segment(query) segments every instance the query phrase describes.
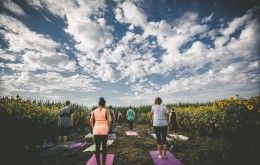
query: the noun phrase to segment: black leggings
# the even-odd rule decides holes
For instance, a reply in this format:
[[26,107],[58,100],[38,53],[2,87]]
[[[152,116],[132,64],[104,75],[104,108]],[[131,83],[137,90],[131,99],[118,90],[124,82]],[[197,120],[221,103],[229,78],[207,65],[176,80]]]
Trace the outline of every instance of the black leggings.
[[132,120],[128,120],[129,128],[129,130],[133,130],[133,122],[135,121]]
[[103,155],[102,154],[103,161],[102,159],[103,163],[106,159],[107,149],[107,143],[108,135],[94,135],[94,139],[96,147],[95,155],[97,160],[97,164],[99,165],[100,163],[100,147],[102,143],[102,150],[103,152],[102,151]]
[[160,144],[166,145],[167,144],[166,140],[167,130],[167,126],[159,127],[154,126],[154,129],[156,134],[157,140],[157,144],[162,145]]

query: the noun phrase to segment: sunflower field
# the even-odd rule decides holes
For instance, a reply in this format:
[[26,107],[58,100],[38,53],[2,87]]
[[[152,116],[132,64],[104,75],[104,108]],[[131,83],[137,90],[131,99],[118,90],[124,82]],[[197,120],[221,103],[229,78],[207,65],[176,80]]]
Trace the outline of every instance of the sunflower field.
[[[166,105],[169,109],[174,108],[177,114],[179,126],[181,131],[201,135],[226,136],[239,136],[245,134],[252,134],[260,131],[260,113],[259,109],[260,101],[260,95],[247,99],[231,97],[229,99],[219,100],[210,103],[198,104],[172,104]],[[2,130],[9,136],[16,136],[16,132],[24,132],[19,137],[24,140],[24,143],[32,142],[39,142],[44,138],[57,137],[57,122],[59,109],[64,106],[64,103],[59,103],[38,101],[23,99],[18,96],[15,98],[2,97],[0,100],[0,118]],[[81,130],[85,130],[90,111],[86,107],[75,104],[71,105],[75,113],[74,124],[74,128]],[[146,106],[133,107],[136,113],[136,122],[140,124],[151,124],[152,116],[150,112],[151,108],[151,104]],[[124,119],[128,107],[112,107],[115,112],[120,110],[124,115]]]
[[[18,132],[19,134],[19,138],[25,143],[40,143],[43,138],[56,138],[57,134],[58,114],[60,108],[64,106],[64,103],[56,103],[47,101],[47,102],[31,100],[27,99],[23,99],[18,96],[16,98],[10,97],[12,98],[4,97],[0,98],[0,116],[1,126],[4,131],[7,138],[17,137]],[[86,119],[89,112],[85,107],[76,104],[72,104],[72,108],[75,113],[74,127],[77,129],[86,127]]]

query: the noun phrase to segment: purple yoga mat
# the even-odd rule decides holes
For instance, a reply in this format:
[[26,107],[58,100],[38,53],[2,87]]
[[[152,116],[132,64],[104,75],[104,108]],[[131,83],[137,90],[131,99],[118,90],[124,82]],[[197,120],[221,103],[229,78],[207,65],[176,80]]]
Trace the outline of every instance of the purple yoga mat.
[[70,149],[81,148],[85,147],[86,143],[75,143],[77,144],[70,145],[68,148]]
[[116,140],[116,134],[109,134],[108,136],[108,140]]
[[152,158],[155,165],[183,165],[181,161],[175,158],[171,153],[167,151],[166,156],[167,154],[167,159],[162,159],[158,158],[159,152],[157,151],[149,151],[150,154]]
[[[106,159],[106,165],[112,165],[113,163],[114,158],[114,154],[107,154]],[[97,163],[96,159],[95,154],[93,154],[86,164],[87,165],[97,165]],[[102,160],[102,154],[100,154],[100,161],[101,159]],[[101,164],[102,165],[102,161],[101,161]]]
[[126,131],[126,134],[129,136],[138,136],[138,133],[134,131]]

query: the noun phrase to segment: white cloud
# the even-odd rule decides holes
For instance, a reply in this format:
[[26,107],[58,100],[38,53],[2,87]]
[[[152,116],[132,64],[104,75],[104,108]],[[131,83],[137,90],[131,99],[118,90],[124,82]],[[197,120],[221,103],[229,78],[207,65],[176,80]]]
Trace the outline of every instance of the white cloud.
[[[63,1],[61,4],[60,1],[52,1],[50,0],[46,2],[41,0],[36,0],[38,1],[28,2],[32,5],[37,9],[43,7],[47,9],[52,13],[63,19],[67,22],[67,26],[64,30],[73,37],[76,43],[76,49],[80,51],[79,58],[83,58],[80,56],[86,56],[94,60],[98,59],[97,55],[99,50],[104,48],[113,42],[113,37],[111,33],[112,27],[108,26],[105,19],[103,17],[102,10],[105,9],[106,5],[104,0],[94,1],[86,1],[82,0],[74,1]],[[93,14],[95,16],[92,18]],[[81,66],[84,67],[84,65]]]
[[210,22],[213,18],[214,12],[212,12],[209,16],[202,19],[202,23],[206,23]]
[[13,62],[17,60],[20,62],[16,63],[5,64],[12,69],[20,71],[29,70],[33,71],[38,70],[69,71],[73,71],[77,68],[75,62],[70,60],[66,54],[57,51],[57,49],[61,49],[62,45],[54,41],[46,35],[40,34],[33,31],[26,27],[23,23],[12,17],[8,16],[4,14],[0,14],[0,25],[3,29],[0,30],[0,33],[4,34],[4,39],[9,43],[9,47],[4,50],[0,50],[3,54],[2,58]]
[[9,95],[13,93],[25,92],[30,93],[36,93],[47,94],[49,95],[55,93],[56,90],[67,91],[80,91],[84,90],[85,92],[92,91],[96,90],[97,88],[91,83],[95,82],[92,80],[87,76],[77,74],[67,77],[69,76],[63,76],[62,74],[54,72],[50,72],[39,74],[34,73],[30,72],[23,72],[19,73],[15,73],[12,75],[3,75],[2,80],[4,85],[4,89],[3,94]]
[[[219,92],[226,96],[238,91],[248,94],[253,91],[245,91],[245,89],[257,87],[258,79],[255,70],[259,69],[259,60],[257,60],[259,40],[259,23],[253,16],[254,9],[249,11],[240,17],[236,17],[228,22],[223,21],[221,26],[212,29],[210,23],[216,16],[212,13],[204,18],[200,18],[197,12],[187,12],[170,23],[164,20],[148,21],[146,13],[135,1],[118,1],[114,12],[116,20],[128,29],[121,39],[114,40],[116,27],[107,24],[111,22],[104,14],[107,9],[106,1],[58,1],[28,0],[29,4],[38,10],[42,9],[50,11],[53,15],[64,20],[66,24],[64,30],[75,41],[75,48],[53,41],[50,36],[37,33],[31,30],[18,20],[4,14],[0,14],[0,32],[9,43],[9,47],[4,50],[0,50],[1,58],[6,61],[0,66],[12,68],[14,75],[5,75],[3,81],[6,87],[5,91],[10,93],[19,91],[35,93],[40,92],[53,97],[53,99],[59,99],[59,95],[53,93],[58,90],[73,91],[88,90],[92,91],[98,89],[92,84],[96,81],[121,82],[129,87],[130,93],[122,93],[121,100],[130,104],[134,102],[145,103],[153,103],[154,97],[161,96],[168,102],[173,99],[180,101],[196,100],[208,98],[213,99],[219,97]],[[63,52],[73,51],[74,48],[78,64]],[[159,77],[162,81],[152,81],[151,76]],[[209,43],[204,41],[205,37],[210,37],[213,42]],[[143,33],[136,33],[139,27]],[[67,77],[68,72],[75,76]],[[203,68],[207,64],[209,68]],[[64,82],[72,82],[61,85]],[[117,94],[116,90],[111,92]],[[172,74],[176,76],[171,78]]]
[[18,5],[15,3],[11,1],[3,1],[3,7],[4,7],[15,14],[19,16],[25,16],[26,14],[22,8]]

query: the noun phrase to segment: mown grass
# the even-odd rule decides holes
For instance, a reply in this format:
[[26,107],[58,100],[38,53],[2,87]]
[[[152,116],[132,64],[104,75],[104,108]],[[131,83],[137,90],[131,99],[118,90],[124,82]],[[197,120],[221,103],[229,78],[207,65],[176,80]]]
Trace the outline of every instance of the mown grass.
[[[186,141],[174,140],[169,143],[169,149],[172,144],[174,149],[171,151],[177,159],[181,160],[184,164],[191,165],[210,165],[250,164],[254,164],[257,159],[257,153],[259,153],[259,147],[255,143],[258,139],[252,139],[249,141],[245,141],[249,139],[231,139],[219,137],[199,136],[186,133],[181,133],[188,136],[190,140]],[[112,153],[116,156],[114,164],[119,165],[148,165],[153,164],[149,154],[149,150],[156,150],[156,140],[151,137],[149,132],[153,131],[151,126],[136,124],[135,129],[139,132],[139,137],[132,137],[126,136],[124,131],[128,128],[125,123],[124,126],[119,128],[117,127],[114,129],[117,135],[117,139],[108,149],[108,153]],[[56,156],[52,156],[40,157],[35,155],[43,149],[38,149],[32,146],[28,149],[27,149],[22,160],[23,160],[25,164],[44,165],[84,165],[93,153],[91,152],[82,152],[83,149],[73,150],[59,150],[59,154]],[[83,135],[72,138],[71,140],[83,141],[85,140]],[[93,141],[89,140],[87,146],[93,144]]]

